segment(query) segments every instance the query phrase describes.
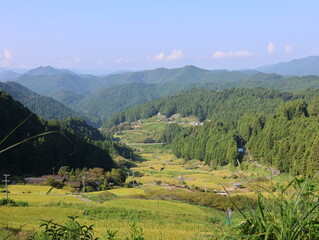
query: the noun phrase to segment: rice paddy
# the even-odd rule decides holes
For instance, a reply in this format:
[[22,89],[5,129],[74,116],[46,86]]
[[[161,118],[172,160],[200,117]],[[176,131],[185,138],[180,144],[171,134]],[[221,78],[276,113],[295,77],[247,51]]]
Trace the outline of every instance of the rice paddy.
[[[250,180],[263,178],[270,173],[254,166],[250,166],[245,170],[238,168],[232,169],[227,167],[215,169],[214,170],[197,160],[185,161],[174,156],[166,145],[158,144],[146,144],[142,141],[149,137],[157,141],[166,124],[158,119],[151,119],[137,125],[132,130],[124,131],[117,137],[121,137],[120,141],[131,144],[141,161],[136,161],[136,167],[132,168],[135,172],[134,176],[135,188],[118,188],[105,191],[115,196],[106,201],[95,201],[103,191],[88,193],[81,197],[73,195],[67,191],[58,189],[52,189],[48,186],[22,185],[9,185],[9,198],[18,201],[28,202],[29,207],[0,207],[0,239],[12,232],[18,232],[8,239],[26,239],[27,235],[39,229],[40,219],[51,220],[62,224],[68,216],[78,216],[80,224],[93,225],[100,238],[109,229],[118,232],[118,237],[128,236],[130,229],[129,225],[136,221],[138,226],[143,228],[144,235],[148,240],[163,239],[204,239],[209,236],[218,239],[229,228],[225,223],[225,212],[211,208],[182,202],[146,198],[148,191],[178,191],[187,192],[198,191],[219,192],[226,188],[232,190],[234,183],[242,183],[246,188],[242,190],[235,190],[236,194],[244,194],[252,195],[249,191],[254,189],[255,184],[249,184]],[[186,124],[193,119],[177,119]],[[132,174],[127,178],[127,182],[133,181]],[[1,188],[0,199],[6,196]],[[263,181],[264,186],[269,186],[269,181]],[[234,215],[234,221],[239,221],[238,216]],[[22,225],[22,233],[18,231]]]

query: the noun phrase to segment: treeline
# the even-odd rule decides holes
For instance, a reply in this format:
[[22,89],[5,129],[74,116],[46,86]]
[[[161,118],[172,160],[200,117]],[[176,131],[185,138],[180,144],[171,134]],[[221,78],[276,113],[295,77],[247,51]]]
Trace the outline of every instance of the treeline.
[[[72,169],[68,166],[61,166],[58,171],[57,174],[61,177],[70,182],[75,182],[85,184],[80,187],[85,188],[85,192],[90,192],[98,190],[106,190],[111,188],[114,186],[123,186],[126,180],[126,172],[129,170],[122,168],[113,168],[109,171],[106,171],[102,168],[97,167],[93,168],[87,168],[79,169],[81,168]],[[49,176],[44,184],[57,188],[61,188],[65,186],[68,182],[64,183]],[[69,185],[68,190],[72,191],[76,190],[73,185]]]
[[171,145],[172,152],[178,157],[181,157],[187,160],[192,159],[199,159],[212,166],[220,166],[230,164],[236,166],[243,156],[237,149],[243,147],[252,155],[254,160],[269,166],[273,166],[283,172],[287,172],[297,175],[313,176],[319,169],[319,97],[315,97],[308,105],[304,100],[299,99],[283,103],[276,109],[276,113],[268,115],[251,111],[245,112],[236,125],[217,122],[207,122],[204,126],[196,127],[183,127],[172,124],[168,125],[161,138],[165,142]]
[[[202,88],[208,90],[223,90],[235,88],[255,88],[259,87],[263,88],[274,89],[278,91],[291,91],[291,92],[315,88],[319,88],[319,76],[286,77],[276,74],[267,74],[255,72],[231,72],[223,71],[199,72],[193,67],[186,67],[187,76],[184,72],[181,76],[175,76],[174,80],[166,82],[151,82],[153,83],[141,82],[127,83],[106,88],[84,98],[74,104],[69,106],[80,112],[85,112],[103,119],[107,119],[116,113],[143,103],[157,99],[161,97],[166,96],[190,89],[194,87]],[[160,74],[158,78],[163,77]],[[170,76],[165,75],[166,78]]]
[[201,160],[208,164],[212,166],[221,166],[229,164],[233,165],[237,165],[237,160],[239,156],[237,149],[238,142],[239,140],[235,130],[220,122],[216,124],[212,123],[207,123],[202,127],[187,128],[174,138],[171,145],[172,152],[178,157],[182,157],[186,160],[195,159]]
[[[107,170],[111,169],[115,165],[110,154],[119,154],[125,157],[132,156],[132,150],[127,147],[113,143],[111,140],[104,137],[95,129],[90,127],[81,119],[74,119],[45,121],[39,118],[20,103],[15,101],[6,93],[0,91],[0,110],[1,114],[0,121],[0,149],[2,150],[12,145],[36,135],[47,132],[54,131],[54,133],[35,138],[9,150],[0,153],[0,167],[1,171],[10,172],[16,175],[28,174],[31,175],[37,175],[50,173],[53,167],[58,168],[66,165],[72,168],[82,168],[86,167],[91,168],[96,167],[100,167]],[[16,129],[25,119],[27,119],[21,126]],[[13,129],[15,130],[10,134]]]
[[214,121],[220,121],[230,123],[236,123],[241,116],[248,110],[256,112],[273,113],[278,106],[284,102],[297,98],[293,93],[282,93],[275,90],[258,88],[252,89],[232,89],[220,91],[206,90],[195,88],[188,91],[184,91],[178,94],[162,98],[152,102],[146,103],[114,115],[106,122],[105,127],[111,127],[123,122],[131,122],[140,119],[148,118],[160,112],[168,117],[178,113],[184,116],[192,115],[198,117],[201,122],[207,119]]
[[246,145],[254,159],[265,164],[274,166],[284,172],[288,172],[299,175],[313,176],[319,169],[319,121],[318,117],[319,109],[319,99],[318,97],[308,104],[301,99],[283,104],[278,110],[276,114],[267,118],[250,114],[245,115],[238,123],[238,133],[247,141]]
[[294,93],[284,93],[269,89],[255,88],[257,89],[233,89],[221,91],[210,91],[199,89],[194,89],[139,106],[116,115],[108,122],[108,126],[127,121],[127,122],[150,117],[160,112],[168,117],[176,113],[186,116],[193,115],[205,122],[204,126],[184,128],[176,124],[169,124],[160,140],[171,145],[172,152],[178,157],[186,159],[198,159],[213,166],[217,166],[231,164],[236,166],[243,156],[238,152],[238,148],[245,147],[254,159],[266,165],[271,165],[284,172],[289,172],[295,174],[303,174],[311,176],[319,169],[319,125],[318,117],[319,109],[319,90],[313,90]]

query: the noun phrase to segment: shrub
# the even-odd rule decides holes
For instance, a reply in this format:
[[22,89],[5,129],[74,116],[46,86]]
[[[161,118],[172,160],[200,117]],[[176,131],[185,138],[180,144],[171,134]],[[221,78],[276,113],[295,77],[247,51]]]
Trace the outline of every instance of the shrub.
[[49,178],[51,177],[47,178],[47,179],[45,183],[46,185],[59,189],[63,188],[64,184],[62,182],[58,181],[53,178]]
[[32,236],[28,239],[33,240],[73,240],[80,239],[91,240],[95,240],[99,239],[94,237],[93,225],[90,226],[80,225],[78,221],[76,221],[76,217],[69,216],[68,219],[69,218],[64,225],[61,225],[53,222],[53,220],[47,221],[43,220],[45,223],[40,226],[44,228],[44,230],[39,232],[37,232]]
[[155,143],[156,141],[152,138],[149,137],[147,138],[142,142],[147,143]]
[[30,205],[26,202],[20,201],[15,201],[11,199],[2,198],[4,199],[0,199],[0,206],[6,206],[15,207],[19,206],[22,207],[26,207]]
[[[36,232],[33,235],[29,237],[29,240],[81,240],[100,240],[94,236],[95,232],[92,225],[90,226],[82,225],[77,221],[77,217],[69,216],[67,221],[63,224],[54,223],[52,219],[51,221],[42,220],[44,223],[40,227],[44,228],[44,230]],[[143,236],[143,229],[138,227],[134,223],[130,225],[131,229],[130,236],[125,238],[125,240],[146,240]],[[118,231],[107,230],[105,237],[106,240],[122,240],[116,237]]]
[[76,190],[73,186],[67,184],[63,186],[63,190],[73,193],[77,191]]

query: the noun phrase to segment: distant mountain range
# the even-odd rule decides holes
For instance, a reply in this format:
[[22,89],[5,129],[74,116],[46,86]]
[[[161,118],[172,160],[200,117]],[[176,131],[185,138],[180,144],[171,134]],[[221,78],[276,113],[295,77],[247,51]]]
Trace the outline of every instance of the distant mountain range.
[[282,75],[294,75],[298,76],[313,75],[319,75],[319,56],[311,56],[304,58],[300,59],[296,59],[288,62],[284,62],[276,64],[263,66],[257,68],[256,70],[261,72],[268,73],[276,73]]
[[75,117],[79,117],[83,118],[91,125],[99,125],[100,122],[94,123],[92,117],[91,119],[87,118],[84,114],[81,114],[73,110],[52,98],[50,97],[42,96],[17,83],[13,82],[6,82],[4,83],[0,82],[0,89],[11,95],[13,99],[22,103],[26,107],[39,116],[44,118],[48,120],[55,119],[59,119],[61,120],[72,116]]
[[0,82],[4,81],[8,81],[16,78],[20,76],[22,74],[15,73],[17,72],[9,71],[3,71],[5,72],[1,72],[0,75]]
[[40,95],[51,97],[80,113],[91,117],[93,122],[99,122],[99,117],[104,121],[114,113],[121,110],[174,93],[194,87],[202,87],[206,88],[206,84],[218,84],[236,82],[242,82],[251,80],[253,76],[251,72],[229,71],[222,70],[212,71],[198,68],[194,66],[186,66],[182,68],[168,69],[161,68],[153,70],[134,72],[129,72],[105,76],[83,75],[78,74],[62,69],[56,69],[49,66],[33,69],[11,80],[16,82],[30,89]]
[[0,73],[0,81],[10,80],[15,82],[0,84],[0,89],[7,91],[15,98],[40,116],[50,119],[55,118],[61,118],[72,115],[79,116],[84,116],[89,123],[94,126],[99,126],[115,113],[140,104],[195,87],[216,90],[234,88],[252,88],[256,87],[273,88],[282,91],[295,91],[313,88],[319,88],[319,76],[311,76],[303,77],[282,75],[302,75],[302,71],[308,74],[319,74],[319,57],[310,57],[294,61],[261,67],[256,70],[235,71],[217,70],[212,71],[199,68],[191,65],[180,68],[169,69],[161,68],[152,70],[133,72],[127,72],[102,76],[78,74],[65,69],[57,69],[49,66],[35,68],[23,74],[8,71]]

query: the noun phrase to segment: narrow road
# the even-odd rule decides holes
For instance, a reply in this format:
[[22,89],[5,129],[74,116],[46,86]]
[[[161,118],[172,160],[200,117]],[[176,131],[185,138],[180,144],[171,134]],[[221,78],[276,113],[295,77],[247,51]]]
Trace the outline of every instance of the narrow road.
[[[269,180],[270,179],[279,175],[280,173],[280,171],[274,168],[270,168],[259,163],[252,160],[252,156],[248,153],[246,151],[246,155],[248,155],[249,159],[250,160],[246,160],[251,164],[261,168],[265,168],[270,171],[272,172],[272,174],[265,177],[265,178]],[[250,179],[252,180],[248,180],[234,183],[233,185],[236,186],[234,185],[239,185],[251,182],[255,179]]]

